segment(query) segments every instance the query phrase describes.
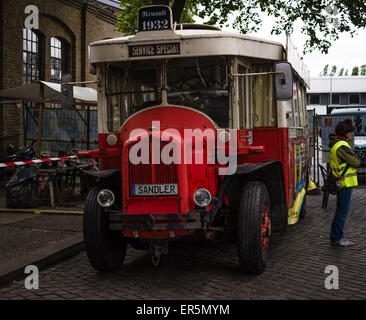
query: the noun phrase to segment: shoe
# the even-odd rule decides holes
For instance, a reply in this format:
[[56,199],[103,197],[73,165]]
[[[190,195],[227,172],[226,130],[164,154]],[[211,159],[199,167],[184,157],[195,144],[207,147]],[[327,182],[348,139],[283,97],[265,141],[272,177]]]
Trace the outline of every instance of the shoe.
[[331,244],[337,246],[350,246],[354,245],[354,243],[344,238],[338,241],[331,241]]

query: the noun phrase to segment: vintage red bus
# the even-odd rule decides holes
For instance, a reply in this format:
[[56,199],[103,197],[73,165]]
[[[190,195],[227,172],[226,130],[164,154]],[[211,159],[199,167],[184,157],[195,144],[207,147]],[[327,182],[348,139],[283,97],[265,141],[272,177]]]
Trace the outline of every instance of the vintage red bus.
[[[140,9],[138,20],[139,29],[135,35],[95,42],[90,45],[90,62],[98,78],[98,116],[99,150],[79,151],[79,157],[99,158],[98,181],[87,197],[84,214],[84,236],[87,255],[93,267],[101,272],[118,269],[124,261],[127,243],[138,249],[150,249],[155,264],[162,253],[167,253],[169,241],[192,235],[200,235],[207,239],[231,239],[237,242],[240,267],[244,272],[259,274],[265,269],[271,232],[285,230],[288,224],[296,223],[299,216],[305,215],[305,192],[308,170],[309,151],[305,93],[309,82],[309,73],[290,41],[286,47],[279,43],[222,31],[218,28],[204,25],[173,25],[169,6],[151,6]],[[175,161],[176,153],[188,152],[193,160]]]

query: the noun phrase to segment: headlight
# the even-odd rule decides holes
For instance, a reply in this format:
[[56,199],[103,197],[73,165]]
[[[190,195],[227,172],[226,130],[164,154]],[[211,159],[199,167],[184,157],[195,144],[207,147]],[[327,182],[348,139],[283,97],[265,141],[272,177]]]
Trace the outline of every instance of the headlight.
[[208,206],[211,202],[212,198],[211,194],[207,189],[203,188],[198,188],[195,193],[193,199],[194,197],[194,201],[197,206],[204,207]]
[[108,189],[103,189],[98,193],[97,197],[97,201],[101,207],[109,207],[113,205],[115,201],[115,197],[112,191]]

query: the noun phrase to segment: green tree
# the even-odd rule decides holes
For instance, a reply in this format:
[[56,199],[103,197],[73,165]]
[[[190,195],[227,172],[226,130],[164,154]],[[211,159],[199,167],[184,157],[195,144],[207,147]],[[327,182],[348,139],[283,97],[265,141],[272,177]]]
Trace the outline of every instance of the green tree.
[[348,72],[349,74],[348,69],[346,69],[345,73],[345,77],[346,76],[350,75],[348,74]]
[[352,69],[352,74],[350,75],[354,76],[358,76],[359,74],[359,68],[360,67],[356,66]]
[[338,76],[343,76],[344,72],[344,69],[343,66],[339,72]]
[[337,70],[337,66],[335,65],[333,65],[331,71],[332,74],[335,75]]
[[328,74],[329,64],[326,64],[323,69],[323,70],[320,74],[320,76],[327,76]]
[[362,76],[366,76],[366,65],[364,64],[365,65],[361,65],[361,66],[360,69],[361,67],[360,75]]
[[182,23],[193,23],[194,21],[193,16],[196,16],[198,12],[197,4],[195,0],[174,1],[170,0],[166,1],[162,0],[158,1],[152,0],[121,0],[120,5],[122,9],[121,13],[117,16],[117,25],[120,31],[127,35],[134,34],[137,28],[137,15],[138,9],[142,7],[147,5],[158,4],[169,4],[172,8],[173,16],[173,20]]
[[333,42],[338,39],[340,33],[347,32],[354,36],[357,29],[366,27],[366,2],[362,0],[258,0],[234,0],[228,1],[214,0],[121,0],[122,11],[118,18],[118,26],[121,31],[127,34],[133,34],[136,29],[136,15],[139,7],[158,3],[169,3],[173,11],[174,21],[181,22],[192,22],[194,16],[199,16],[208,24],[221,26],[227,26],[231,17],[235,17],[232,26],[244,34],[257,31],[261,27],[262,21],[260,16],[261,12],[273,17],[276,21],[272,28],[272,34],[292,33],[295,22],[302,21],[301,31],[307,38],[304,48],[304,53],[319,49],[322,53],[327,53]]

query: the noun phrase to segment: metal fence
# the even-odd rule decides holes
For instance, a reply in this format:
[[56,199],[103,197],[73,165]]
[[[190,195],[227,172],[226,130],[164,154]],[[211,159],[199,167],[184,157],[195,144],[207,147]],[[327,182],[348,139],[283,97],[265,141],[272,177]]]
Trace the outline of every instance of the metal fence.
[[[62,154],[71,154],[73,150],[79,150],[94,149],[98,147],[97,116],[97,111],[88,109],[84,110],[68,110],[56,108],[43,108],[42,119],[41,149],[42,154],[45,153],[49,156],[56,156]],[[37,141],[38,123],[39,119],[38,115],[39,109],[35,104],[26,107],[27,111],[25,115],[24,127],[25,139],[25,145],[31,145],[33,141]]]

